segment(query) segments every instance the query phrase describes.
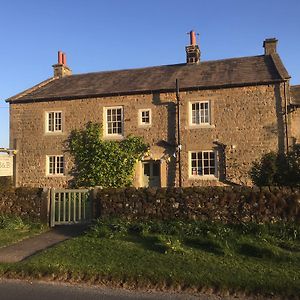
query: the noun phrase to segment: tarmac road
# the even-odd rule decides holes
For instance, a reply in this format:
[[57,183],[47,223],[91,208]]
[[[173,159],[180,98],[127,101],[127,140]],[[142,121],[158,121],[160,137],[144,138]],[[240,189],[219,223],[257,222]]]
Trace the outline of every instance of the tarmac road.
[[225,299],[215,295],[209,296],[204,295],[199,297],[186,294],[154,292],[152,291],[146,292],[139,292],[120,289],[113,289],[101,286],[77,285],[61,283],[36,281],[31,282],[29,281],[0,279],[0,300],[54,300],[61,300],[59,299],[67,300],[117,300],[129,300],[133,299],[148,300],[161,300],[159,299],[168,300],[182,300],[180,299],[189,300],[197,299],[206,300],[216,300]]

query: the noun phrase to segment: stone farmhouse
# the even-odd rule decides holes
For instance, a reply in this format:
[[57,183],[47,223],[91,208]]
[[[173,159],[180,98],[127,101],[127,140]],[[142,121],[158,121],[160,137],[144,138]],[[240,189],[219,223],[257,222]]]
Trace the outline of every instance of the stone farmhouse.
[[145,141],[150,144],[150,154],[137,164],[135,172],[134,185],[138,187],[157,186],[191,186],[236,184],[251,185],[249,171],[253,162],[269,151],[279,151],[284,152],[300,140],[300,86],[289,87],[290,77],[276,50],[277,40],[273,38],[263,41],[264,53],[261,55],[209,61],[202,61],[200,48],[196,41],[195,33],[190,31],[190,45],[185,47],[186,53],[186,63],[133,69],[73,75],[66,63],[66,56],[63,52],[58,52],[58,63],[54,65],[54,76],[21,93],[6,100],[10,105],[10,148],[18,150],[15,161],[16,186],[67,187],[71,179],[72,160],[65,146],[70,133],[73,129],[83,128],[88,121],[102,123],[104,132],[104,139],[120,140],[131,134],[144,137]]

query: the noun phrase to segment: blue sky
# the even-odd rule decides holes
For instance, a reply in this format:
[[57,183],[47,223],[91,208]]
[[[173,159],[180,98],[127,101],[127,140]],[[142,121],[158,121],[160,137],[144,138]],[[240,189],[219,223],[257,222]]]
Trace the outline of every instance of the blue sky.
[[266,38],[275,37],[279,40],[278,51],[292,78],[291,84],[300,84],[300,40],[299,36],[300,22],[300,0],[254,0],[250,1],[236,0],[212,0],[208,1],[194,0],[185,1],[173,0],[57,0],[46,1],[22,0],[2,0],[0,11],[0,36],[1,40],[0,53],[0,147],[8,147],[9,123],[9,115],[8,104],[3,100],[52,76],[52,65],[57,62],[57,51],[61,50],[67,53],[67,63],[74,73],[79,73],[179,63],[185,62],[185,46],[189,41],[187,32],[192,29],[199,33],[201,60],[210,60],[263,54],[262,42]]

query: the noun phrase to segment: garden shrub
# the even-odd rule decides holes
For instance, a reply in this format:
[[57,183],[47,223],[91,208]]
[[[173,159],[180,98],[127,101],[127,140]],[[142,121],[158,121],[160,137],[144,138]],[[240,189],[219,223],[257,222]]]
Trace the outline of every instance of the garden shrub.
[[71,185],[78,187],[92,187],[96,186],[107,187],[122,187],[131,186],[134,173],[134,167],[137,161],[142,159],[143,155],[148,151],[149,146],[145,143],[141,137],[130,136],[120,141],[104,141],[102,135],[102,125],[89,122],[84,129],[72,131],[68,141],[69,150],[74,159],[75,166],[72,171],[74,179]]
[[264,155],[259,161],[255,161],[250,171],[250,175],[254,184],[258,186],[300,186],[300,145],[295,145],[292,151],[286,154],[280,153],[271,152]]

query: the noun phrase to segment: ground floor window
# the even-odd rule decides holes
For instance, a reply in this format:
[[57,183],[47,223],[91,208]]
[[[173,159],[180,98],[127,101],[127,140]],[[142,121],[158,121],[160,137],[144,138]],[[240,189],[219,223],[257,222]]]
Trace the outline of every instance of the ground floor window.
[[64,175],[64,156],[62,155],[56,155],[52,156],[47,156],[47,175]]
[[190,175],[193,176],[217,176],[217,167],[216,152],[212,150],[208,150],[210,151],[196,151],[190,152]]

